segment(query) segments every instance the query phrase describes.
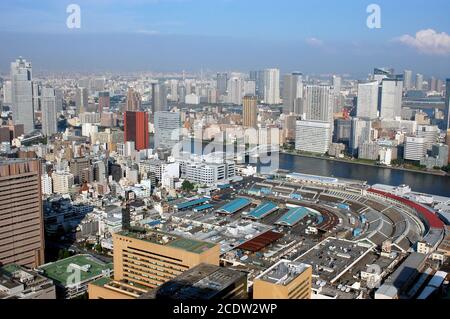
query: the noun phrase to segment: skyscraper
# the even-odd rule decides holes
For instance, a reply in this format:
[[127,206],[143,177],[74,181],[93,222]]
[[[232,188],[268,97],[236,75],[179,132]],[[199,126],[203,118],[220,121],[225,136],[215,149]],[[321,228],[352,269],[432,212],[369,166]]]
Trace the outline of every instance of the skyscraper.
[[57,119],[56,100],[55,89],[48,87],[43,87],[41,90],[41,98],[40,96],[41,101],[42,133],[46,136],[50,136],[57,133]]
[[44,235],[43,218],[41,194],[41,163],[37,160],[0,160],[0,233],[0,265],[13,263],[31,268],[36,267],[44,263]]
[[160,83],[152,83],[152,110],[154,115],[157,112],[166,111],[168,110],[166,86],[164,84]]
[[24,133],[28,133],[34,130],[34,113],[33,96],[32,73],[32,64],[21,58],[11,63],[11,86],[12,108],[12,116],[14,124],[24,124]]
[[380,117],[384,119],[393,119],[401,116],[402,103],[403,93],[403,82],[395,79],[386,79],[382,81],[381,103],[380,112]]
[[139,112],[128,111],[124,113],[124,141],[127,142],[131,141],[135,142],[135,148],[137,151],[144,150],[149,148],[148,113],[139,111]]
[[429,81],[429,91],[435,92],[438,91],[437,88],[437,80],[433,75]]
[[308,120],[323,121],[327,122],[332,123],[333,118],[332,95],[332,90],[330,86],[318,85],[307,85],[305,88],[305,99],[303,107],[305,115],[305,119]]
[[405,70],[404,73],[404,88],[407,90],[411,90],[413,88],[412,77],[412,71],[410,70]]
[[108,111],[110,108],[110,93],[107,91],[103,92],[99,92],[98,105],[98,112],[101,113],[104,111]]
[[179,130],[181,127],[181,120],[179,112],[172,112],[165,111],[161,112],[156,112],[154,120],[155,134],[155,148],[162,148],[171,149],[179,142],[180,134]]
[[297,72],[290,74],[284,76],[283,93],[283,106],[284,104],[283,112],[286,114],[294,113],[295,115],[297,109],[296,105],[298,104],[298,99],[303,97],[303,87],[302,74]]
[[83,87],[78,87],[76,93],[76,102],[75,100],[77,111],[78,109],[79,114],[86,112],[88,108],[88,103],[89,99],[88,94],[88,89]]
[[129,88],[127,94],[127,100],[126,111],[140,111],[141,107],[141,98],[140,94],[133,89],[134,88]]
[[371,139],[372,121],[365,119],[353,118],[351,124],[351,131],[349,147],[351,154],[357,156],[359,148],[364,142],[369,142]]
[[256,89],[256,94],[260,99],[264,98],[264,71],[250,71],[250,80],[255,81]]
[[420,90],[419,91],[423,90],[423,86],[424,78],[422,74],[417,74],[416,77],[416,90]]
[[228,102],[232,104],[238,105],[242,105],[243,86],[243,82],[241,78],[239,77],[231,77],[228,83]]
[[357,117],[361,117],[365,118],[374,119],[378,116],[378,106],[379,86],[377,81],[373,81],[375,82],[363,83],[358,84],[358,90],[357,113]]
[[332,79],[332,85],[334,92],[335,95],[339,95],[342,87],[342,78],[340,76],[334,75],[333,74],[331,81]]
[[218,96],[225,95],[227,91],[228,79],[228,74],[226,73],[217,73],[216,82],[216,87],[218,92]]
[[255,128],[257,127],[257,97],[255,96],[245,96],[243,100],[243,123],[244,127],[248,127]]
[[271,105],[276,105],[281,103],[280,96],[280,69],[266,69],[264,72],[264,103]]

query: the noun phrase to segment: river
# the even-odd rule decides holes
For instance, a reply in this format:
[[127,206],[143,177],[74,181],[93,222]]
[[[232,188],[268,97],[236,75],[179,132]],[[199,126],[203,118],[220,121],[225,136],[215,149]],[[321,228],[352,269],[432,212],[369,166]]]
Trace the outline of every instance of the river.
[[[441,196],[450,197],[450,177],[446,176],[440,176],[409,171],[391,169],[387,168],[335,161],[327,159],[313,158],[281,153],[279,155],[279,168],[293,172],[308,174],[312,175],[327,176],[348,179],[366,181],[369,185],[382,184],[397,186],[403,184],[409,185],[413,191]],[[205,146],[209,143],[205,142],[196,145],[200,148],[194,149],[194,141],[184,141],[185,149],[191,147],[190,151],[198,150]],[[151,138],[151,145],[153,143]]]
[[325,176],[366,181],[371,185],[376,184],[384,184],[396,186],[403,184],[409,185],[413,191],[450,197],[450,177],[446,176],[439,176],[408,171],[390,169],[381,167],[361,165],[353,163],[340,162],[336,161],[298,156],[287,154],[280,154],[279,159],[279,168],[287,170],[307,174]]

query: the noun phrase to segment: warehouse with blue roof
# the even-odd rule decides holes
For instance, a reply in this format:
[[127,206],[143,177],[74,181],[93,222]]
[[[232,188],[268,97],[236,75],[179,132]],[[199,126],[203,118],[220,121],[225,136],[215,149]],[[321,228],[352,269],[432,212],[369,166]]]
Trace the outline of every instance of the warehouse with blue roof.
[[311,213],[307,208],[303,207],[295,207],[297,208],[292,208],[278,220],[275,224],[279,225],[292,227],[294,226],[309,215]]
[[264,202],[251,211],[250,212],[247,217],[248,218],[257,220],[261,219],[278,210],[279,208],[275,203],[271,202]]
[[174,205],[174,209],[175,208],[178,210],[185,210],[190,209],[196,206],[201,205],[209,201],[209,198],[204,197],[202,198],[201,198],[189,201]]
[[206,205],[202,205],[194,208],[193,211],[196,212],[200,212],[213,208],[214,206],[210,204],[204,204]]
[[234,214],[239,211],[245,208],[251,204],[251,200],[250,200],[246,198],[239,198],[230,202],[218,209],[218,213],[230,214]]

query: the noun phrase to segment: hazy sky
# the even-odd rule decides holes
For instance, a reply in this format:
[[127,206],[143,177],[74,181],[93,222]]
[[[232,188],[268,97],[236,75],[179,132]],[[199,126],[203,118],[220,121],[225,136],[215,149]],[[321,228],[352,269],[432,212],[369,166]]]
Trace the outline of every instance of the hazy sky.
[[[297,70],[309,73],[349,73],[364,76],[376,66],[391,66],[399,70],[406,68],[429,75],[450,77],[450,1],[444,0],[192,0],[0,0],[0,73],[8,72],[9,62],[21,55],[32,61],[35,70],[64,71],[168,71],[209,69],[218,70],[247,70],[268,67],[279,67],[285,72]],[[81,6],[81,29],[68,29],[66,25],[66,8],[71,2]],[[369,29],[366,24],[367,16],[366,8],[371,2],[381,6],[381,29]]]

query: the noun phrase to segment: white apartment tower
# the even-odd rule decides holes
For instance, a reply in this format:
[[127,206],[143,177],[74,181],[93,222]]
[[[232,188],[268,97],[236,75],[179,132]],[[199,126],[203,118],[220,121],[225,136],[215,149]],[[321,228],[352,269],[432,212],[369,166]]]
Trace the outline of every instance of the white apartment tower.
[[322,121],[332,123],[333,121],[333,91],[330,86],[318,85],[307,85],[305,88],[305,92],[303,109],[305,114],[305,120],[318,121]]
[[280,69],[266,69],[264,72],[264,103],[271,105],[276,105],[281,103],[280,94]]
[[161,112],[156,112],[154,118],[155,140],[155,148],[163,148],[172,149],[179,141],[180,136],[181,120],[179,112],[172,112],[165,111]]
[[322,121],[297,121],[296,126],[296,139],[295,148],[300,151],[313,153],[324,154],[328,152],[331,143],[332,133],[332,125],[330,122]]
[[375,82],[363,83],[358,84],[358,89],[357,112],[357,117],[362,118],[366,118],[373,119],[377,118],[378,114],[378,106],[379,86],[377,81],[373,81]]
[[380,117],[383,119],[394,119],[401,116],[402,101],[403,95],[403,82],[395,79],[384,79],[382,82],[381,105],[381,112]]

